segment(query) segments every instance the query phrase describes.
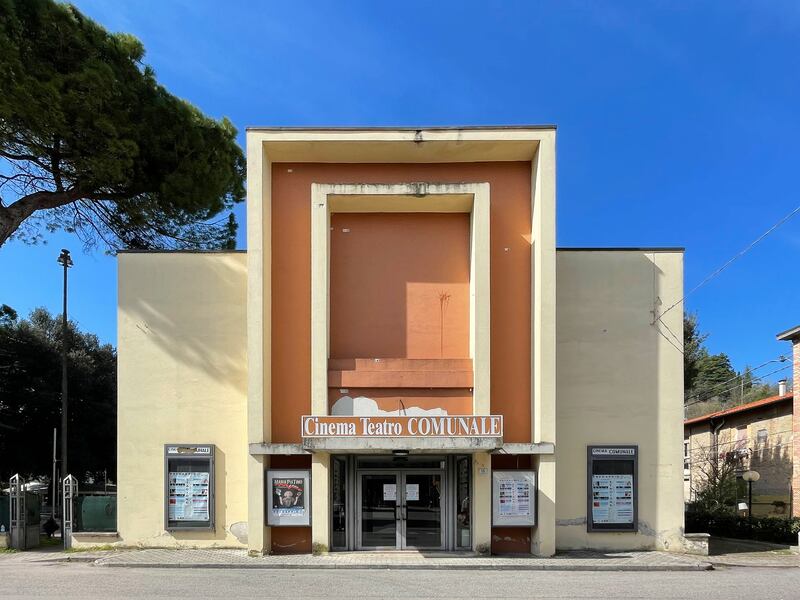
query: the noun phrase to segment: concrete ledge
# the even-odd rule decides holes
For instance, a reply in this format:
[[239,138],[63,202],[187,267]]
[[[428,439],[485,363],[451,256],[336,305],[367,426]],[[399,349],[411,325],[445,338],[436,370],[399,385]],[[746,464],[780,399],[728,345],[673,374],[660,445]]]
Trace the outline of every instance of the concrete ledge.
[[546,442],[529,444],[525,443],[509,443],[503,444],[501,448],[494,450],[492,454],[532,455],[537,454],[554,454],[555,450],[553,443]]
[[119,539],[119,533],[115,531],[116,532],[73,532],[71,536],[75,539],[82,540],[90,538],[95,538],[107,540],[110,539]]
[[503,446],[502,437],[480,437],[448,438],[434,437],[396,438],[336,437],[332,438],[305,438],[302,447],[309,451],[340,452],[377,453],[395,450],[406,450],[416,453],[438,454],[459,452],[466,453],[483,452],[497,449]]
[[709,556],[709,546],[710,534],[704,533],[688,533],[684,535],[685,541],[685,553],[700,556]]
[[276,443],[251,443],[249,446],[249,452],[251,456],[260,455],[305,455],[309,452],[300,444]]
[[117,546],[121,544],[122,540],[118,532],[72,532],[71,539],[71,547],[75,550],[86,550],[100,546],[104,547],[109,546]]

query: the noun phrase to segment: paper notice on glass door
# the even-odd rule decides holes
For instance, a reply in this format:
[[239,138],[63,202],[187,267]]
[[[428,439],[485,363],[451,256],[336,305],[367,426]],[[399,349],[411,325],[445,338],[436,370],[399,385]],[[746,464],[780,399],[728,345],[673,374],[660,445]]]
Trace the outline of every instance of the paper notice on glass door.
[[383,484],[383,501],[396,501],[396,484]]
[[406,501],[419,501],[419,484],[406,484]]

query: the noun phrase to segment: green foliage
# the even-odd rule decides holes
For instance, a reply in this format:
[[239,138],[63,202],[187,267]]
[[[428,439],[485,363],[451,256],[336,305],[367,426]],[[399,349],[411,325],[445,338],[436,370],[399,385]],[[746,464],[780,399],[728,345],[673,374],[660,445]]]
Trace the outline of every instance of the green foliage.
[[16,320],[18,316],[17,312],[12,308],[5,304],[0,304],[0,325],[9,324]]
[[697,361],[697,376],[694,383],[694,390],[709,398],[714,397],[724,399],[730,398],[731,387],[735,387],[738,382],[737,373],[732,367],[729,357],[724,353],[712,355],[707,353]]
[[689,390],[693,389],[698,373],[698,364],[700,359],[707,354],[703,344],[708,334],[701,334],[699,330],[697,314],[686,314],[684,318],[684,389]]
[[708,336],[700,331],[697,317],[694,313],[684,316],[684,387],[687,418],[700,416],[777,394],[777,385],[758,382],[748,366],[740,373],[733,368],[729,357],[726,353],[710,354],[704,344]]
[[0,198],[0,246],[12,235],[33,243],[42,239],[42,230],[63,229],[77,233],[87,246],[103,242],[111,251],[121,248],[210,248],[233,247],[236,224],[230,209],[244,198],[245,159],[235,140],[236,130],[227,119],[216,121],[159,85],[151,68],[143,64],[144,48],[131,34],[111,34],[72,6],[48,0],[0,0]]
[[[33,311],[28,319],[0,321],[0,458],[0,480],[5,481],[16,471],[27,477],[49,477],[52,469],[52,433],[54,427],[60,429],[61,387],[61,321],[42,308]],[[84,481],[88,478],[101,479],[106,469],[109,479],[115,480],[116,458],[116,353],[111,345],[101,344],[95,335],[79,331],[74,322],[69,322],[69,380],[69,459],[70,471]]]
[[686,513],[685,524],[686,533],[708,533],[712,535],[742,539],[748,539],[783,544],[796,545],[800,528],[800,518],[760,517],[753,517],[751,522],[747,517],[743,517],[733,513],[712,513],[691,509]]

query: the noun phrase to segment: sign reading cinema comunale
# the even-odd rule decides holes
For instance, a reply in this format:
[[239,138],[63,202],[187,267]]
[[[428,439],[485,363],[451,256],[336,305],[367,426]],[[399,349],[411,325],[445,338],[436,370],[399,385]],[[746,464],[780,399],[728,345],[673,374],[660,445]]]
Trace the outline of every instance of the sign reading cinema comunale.
[[449,416],[306,416],[301,417],[302,438],[343,437],[473,437],[501,437],[503,433],[503,417],[498,415],[477,416],[471,415],[455,415]]

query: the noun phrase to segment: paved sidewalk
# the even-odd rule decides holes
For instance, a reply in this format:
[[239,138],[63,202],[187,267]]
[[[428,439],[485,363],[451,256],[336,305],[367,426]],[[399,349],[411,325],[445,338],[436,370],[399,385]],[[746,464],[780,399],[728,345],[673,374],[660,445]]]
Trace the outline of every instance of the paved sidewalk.
[[708,561],[717,566],[752,567],[787,568],[800,568],[800,557],[797,547],[748,540],[714,537],[711,541],[712,554],[708,557]]
[[575,552],[560,554],[553,558],[515,557],[487,557],[470,554],[458,555],[413,552],[391,553],[335,553],[319,556],[305,555],[250,557],[244,550],[224,549],[193,550],[144,549],[110,554],[96,560],[95,565],[105,567],[191,568],[306,569],[414,569],[437,570],[505,570],[614,571],[701,571],[713,568],[708,562],[697,557],[659,552],[602,553],[596,552]]
[[796,568],[800,568],[800,556],[794,553],[770,552],[755,552],[753,553],[738,553],[709,556],[708,560],[715,566],[744,567]]

